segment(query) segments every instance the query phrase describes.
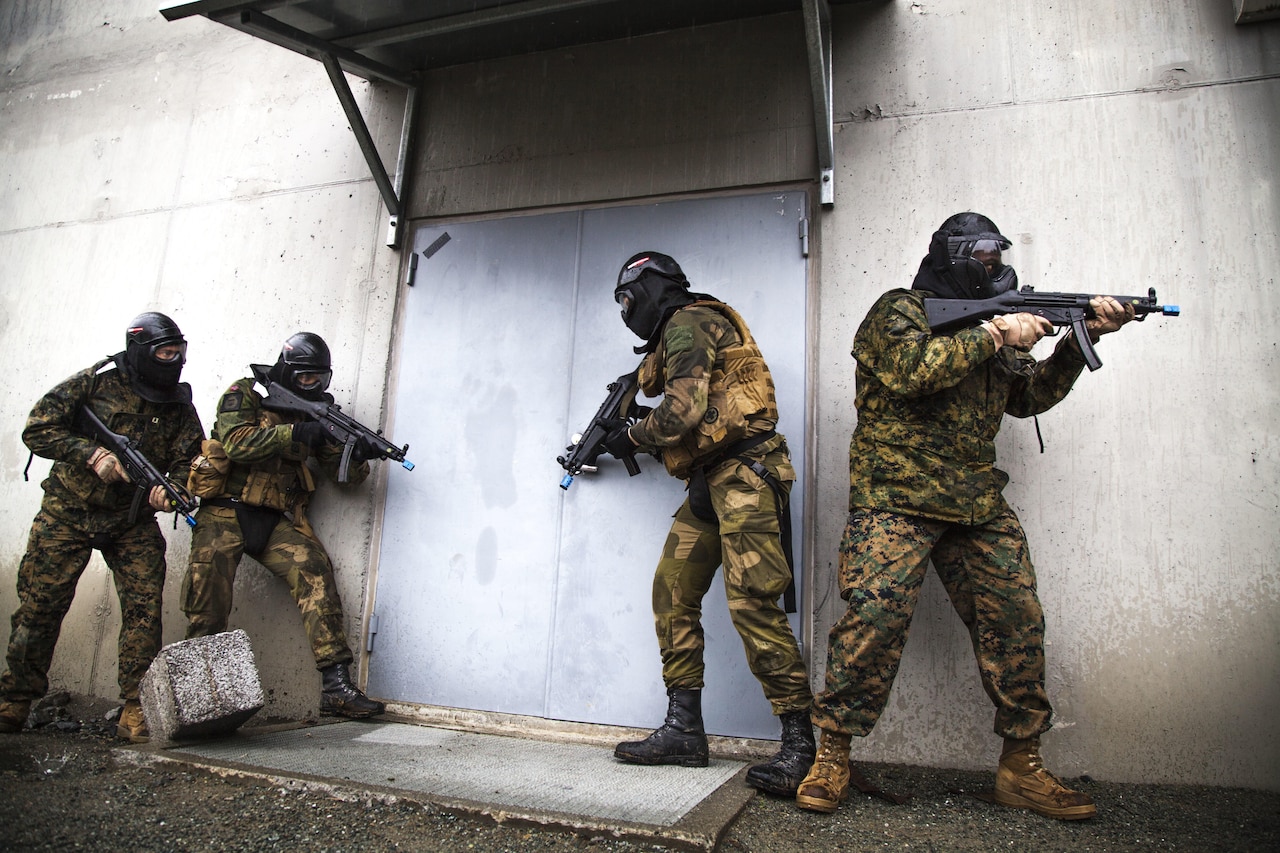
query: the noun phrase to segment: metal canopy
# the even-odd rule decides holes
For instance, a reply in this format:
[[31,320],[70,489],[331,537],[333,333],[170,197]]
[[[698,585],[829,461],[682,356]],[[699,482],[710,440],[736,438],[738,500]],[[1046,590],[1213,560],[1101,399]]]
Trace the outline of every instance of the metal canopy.
[[[161,14],[170,21],[198,15],[321,61],[326,68],[391,217],[388,245],[398,246],[404,172],[416,117],[418,72],[435,68],[798,10],[803,11],[815,116],[822,204],[832,205],[831,36],[830,2],[854,2],[858,0],[513,0],[193,0],[162,5]],[[391,177],[380,160],[367,127],[341,72],[398,85],[408,90],[397,168]]]

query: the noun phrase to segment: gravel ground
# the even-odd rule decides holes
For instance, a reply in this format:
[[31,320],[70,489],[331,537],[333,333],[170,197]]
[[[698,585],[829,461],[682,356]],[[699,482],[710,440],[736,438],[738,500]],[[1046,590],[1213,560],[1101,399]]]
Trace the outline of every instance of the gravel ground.
[[[555,830],[483,821],[410,802],[346,801],[312,790],[297,790],[174,764],[139,765],[127,759],[114,738],[114,709],[103,703],[70,703],[37,716],[37,726],[17,735],[0,735],[0,822],[5,850],[366,851],[628,851],[662,850],[660,845],[586,838]],[[861,767],[869,780],[890,792],[912,795],[904,805],[855,793],[833,816],[801,812],[788,799],[756,796],[730,828],[718,849],[753,853],[884,850],[915,851],[1280,851],[1280,793],[1192,786],[1116,784],[1078,780],[1099,805],[1099,816],[1089,821],[1060,822],[992,805],[983,799],[993,774],[877,764]]]

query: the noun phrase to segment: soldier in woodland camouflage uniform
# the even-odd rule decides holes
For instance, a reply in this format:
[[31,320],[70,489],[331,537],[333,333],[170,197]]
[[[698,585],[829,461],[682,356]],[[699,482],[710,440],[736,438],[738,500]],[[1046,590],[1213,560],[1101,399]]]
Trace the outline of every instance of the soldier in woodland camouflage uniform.
[[[189,618],[188,639],[225,631],[232,606],[233,584],[242,555],[247,553],[287,583],[299,610],[321,679],[321,712],[359,719],[383,713],[385,705],[368,699],[350,680],[349,666],[354,658],[344,630],[342,608],[330,558],[305,517],[315,481],[307,460],[313,457],[324,475],[336,481],[342,447],[330,441],[324,426],[301,414],[266,409],[250,377],[233,383],[218,401],[216,425],[192,468],[191,491],[202,498],[193,535],[189,568],[182,587],[183,609]],[[333,402],[326,392],[331,376],[330,350],[318,335],[302,331],[286,340],[276,363],[268,371],[269,378],[309,400]],[[354,450],[348,484],[357,485],[369,475],[368,459],[376,457],[376,450],[361,443]]]
[[153,512],[174,510],[162,486],[153,487],[135,518],[130,518],[137,490],[117,457],[99,445],[80,413],[86,405],[113,431],[130,438],[153,465],[181,484],[204,436],[188,384],[179,382],[187,345],[175,323],[163,314],[151,312],[137,316],[126,331],[126,350],[62,381],[34,406],[21,437],[33,454],[54,459],[17,576],[18,607],[12,617],[6,670],[0,678],[0,732],[18,732],[26,721],[31,703],[47,693],[49,669],[60,628],[92,551],[97,548],[113,575],[122,614],[118,651],[120,696],[125,702],[117,729],[118,735],[138,743],[149,735],[138,701],[138,685],[161,646],[161,610],[166,544]]
[[[1050,728],[1051,708],[1044,689],[1044,621],[1025,535],[1017,518],[1000,493],[1009,477],[995,466],[995,438],[1005,413],[1024,418],[1048,410],[1069,392],[1085,363],[1074,337],[1066,335],[1049,358],[1039,362],[1026,351],[1052,328],[1048,321],[1027,313],[1009,314],[949,335],[932,335],[923,310],[923,297],[981,298],[1016,288],[1016,275],[1001,259],[1010,244],[987,217],[965,212],[949,218],[935,235],[911,290],[890,290],[872,306],[855,337],[852,353],[857,362],[857,424],[850,447],[850,514],[840,551],[839,585],[849,610],[830,630],[825,688],[815,699],[813,721],[822,732],[817,760],[798,790],[800,808],[832,812],[848,789],[850,737],[868,735],[883,710],[895,676],[920,586],[930,559],[970,635],[984,688],[996,707],[995,732],[1006,739],[996,779],[996,802],[1060,819],[1090,818],[1097,811],[1087,795],[1067,788],[1040,764],[1038,736]],[[1114,331],[1133,317],[1133,308],[1099,297],[1087,326],[1091,339]]]
[[625,323],[646,343],[636,351],[648,353],[640,368],[639,383],[646,396],[664,395],[661,403],[636,424],[616,423],[604,446],[619,458],[641,449],[659,454],[670,474],[690,482],[690,496],[676,513],[653,583],[653,608],[670,708],[664,724],[643,741],[618,744],[614,756],[627,763],[707,766],[708,749],[699,700],[704,678],[701,602],[722,562],[730,616],[743,642],[749,665],[782,725],[782,747],[770,762],[750,768],[747,781],[760,789],[791,796],[814,757],[815,744],[809,714],[812,697],[797,643],[778,600],[791,583],[791,570],[779,533],[795,474],[783,436],[775,432],[778,413],[771,375],[745,322],[732,308],[704,294],[692,294],[680,266],[669,256],[649,251],[635,255],[623,266],[615,292]]

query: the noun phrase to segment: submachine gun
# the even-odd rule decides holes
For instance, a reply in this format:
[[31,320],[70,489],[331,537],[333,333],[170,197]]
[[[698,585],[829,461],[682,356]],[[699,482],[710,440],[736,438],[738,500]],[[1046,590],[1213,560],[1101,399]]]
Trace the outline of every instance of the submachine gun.
[[94,437],[120,461],[131,481],[137,488],[130,510],[129,520],[131,524],[136,522],[143,503],[148,500],[153,487],[159,486],[164,489],[174,510],[183,516],[189,526],[195,527],[197,523],[191,514],[198,509],[198,500],[182,485],[174,482],[152,464],[129,437],[113,432],[87,404],[81,407],[81,429]]
[[[1094,297],[1088,294],[1039,292],[1028,286],[984,299],[962,299],[928,298],[923,299],[928,323],[934,333],[945,333],[974,325],[1001,314],[1026,312],[1045,318],[1058,327],[1072,327],[1086,364],[1091,371],[1098,369],[1102,363],[1085,328],[1085,320],[1096,316],[1089,302]],[[1179,305],[1157,305],[1156,291],[1153,286],[1146,297],[1114,295],[1110,297],[1123,305],[1132,305],[1138,321],[1145,320],[1147,315],[1157,313],[1166,316],[1180,316]]]
[[267,389],[267,396],[263,401],[263,406],[271,410],[297,413],[307,415],[323,426],[333,440],[343,448],[338,471],[338,482],[344,484],[349,481],[349,468],[354,449],[361,440],[374,451],[376,458],[396,460],[407,470],[412,471],[416,465],[406,458],[409,445],[397,447],[379,432],[372,430],[342,412],[339,404],[305,399],[290,389],[271,379],[269,375],[270,365],[250,365],[256,380]]
[[[575,435],[570,445],[566,447],[567,455],[558,456],[557,461],[567,473],[560,482],[560,487],[565,490],[569,488],[575,477],[584,471],[594,472],[597,458],[604,449],[603,443],[619,419],[634,423],[647,413],[649,407],[639,406],[634,402],[638,389],[638,367],[607,385],[608,395],[582,433]],[[633,452],[621,458],[630,477],[640,473],[640,468]]]

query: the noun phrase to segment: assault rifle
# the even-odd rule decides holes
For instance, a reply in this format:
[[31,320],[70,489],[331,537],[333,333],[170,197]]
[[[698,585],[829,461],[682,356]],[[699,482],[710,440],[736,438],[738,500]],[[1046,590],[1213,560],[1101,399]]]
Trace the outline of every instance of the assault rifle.
[[[633,422],[641,417],[646,407],[636,406],[635,399],[638,388],[638,368],[607,385],[608,395],[582,433],[575,435],[567,449],[568,455],[557,456],[557,461],[567,473],[559,484],[562,489],[567,490],[576,476],[585,471],[595,471],[596,460],[604,448],[603,444],[610,432],[609,423],[615,423],[620,419]],[[629,475],[634,476],[641,472],[633,452],[621,458]]]
[[153,488],[159,486],[164,489],[174,510],[182,515],[190,527],[194,527],[197,523],[191,514],[198,508],[197,500],[183,485],[173,482],[153,465],[129,437],[115,433],[103,422],[89,406],[85,404],[81,410],[83,431],[90,434],[118,458],[130,480],[137,488],[129,514],[129,523],[135,523],[143,502],[147,500]]
[[349,469],[353,452],[361,440],[374,451],[376,458],[398,460],[406,470],[412,471],[416,465],[405,458],[410,445],[397,447],[385,438],[380,431],[374,431],[342,412],[339,404],[305,399],[290,389],[271,379],[269,375],[270,365],[251,365],[255,379],[267,389],[268,396],[263,400],[263,406],[271,410],[297,413],[309,416],[325,428],[334,442],[343,446],[338,473],[338,483],[349,482]]
[[[1089,302],[1093,297],[1088,294],[1037,292],[1030,286],[985,299],[924,298],[924,304],[927,320],[933,333],[944,333],[970,326],[1002,314],[1027,312],[1045,318],[1058,327],[1071,326],[1087,366],[1092,371],[1098,369],[1102,363],[1086,330],[1085,321],[1096,316]],[[1145,320],[1148,314],[1158,313],[1165,316],[1180,316],[1179,305],[1157,305],[1156,290],[1152,287],[1146,296],[1110,296],[1122,305],[1132,305],[1138,321]]]

